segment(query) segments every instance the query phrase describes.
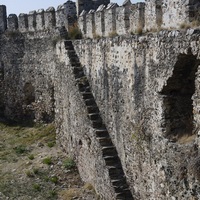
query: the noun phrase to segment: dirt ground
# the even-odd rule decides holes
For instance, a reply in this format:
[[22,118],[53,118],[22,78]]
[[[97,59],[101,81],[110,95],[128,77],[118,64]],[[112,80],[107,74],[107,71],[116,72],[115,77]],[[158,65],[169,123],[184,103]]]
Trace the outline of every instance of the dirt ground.
[[0,200],[70,200],[74,199],[79,200],[98,200],[99,198],[91,184],[82,182],[79,175],[74,161],[70,158],[57,147],[55,139],[55,129],[53,125],[40,125],[28,126],[4,123],[0,123]]

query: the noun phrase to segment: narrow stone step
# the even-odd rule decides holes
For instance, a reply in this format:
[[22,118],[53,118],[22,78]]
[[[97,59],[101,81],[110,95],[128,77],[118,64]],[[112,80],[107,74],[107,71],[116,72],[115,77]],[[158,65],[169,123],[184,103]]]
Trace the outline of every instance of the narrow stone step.
[[95,128],[101,128],[106,126],[102,123],[102,120],[93,120],[92,123],[92,127]]
[[94,120],[100,120],[101,118],[99,114],[100,113],[92,113],[88,114],[89,119]]
[[95,132],[97,137],[109,137],[108,131],[105,129],[96,129]]
[[78,63],[79,61],[78,57],[76,56],[72,57],[70,57],[70,62],[74,63]]
[[89,83],[86,76],[84,74],[82,77],[76,78],[76,82],[80,84],[82,84],[88,86],[89,86]]
[[90,92],[81,92],[83,99],[89,99],[94,98],[92,93]]
[[114,189],[116,193],[124,193],[125,196],[126,191],[128,188],[128,186],[121,185],[123,186],[114,186]]
[[102,147],[108,146],[112,146],[113,144],[111,140],[111,138],[107,137],[99,137],[97,138],[99,142]]
[[84,92],[90,92],[90,87],[88,86],[84,86],[86,87],[80,87],[79,90],[81,93]]
[[129,189],[125,190],[116,194],[116,199],[119,200],[134,200],[134,199]]
[[99,110],[97,106],[96,105],[94,106],[87,106],[87,109],[88,113],[94,113],[99,112]]
[[78,66],[76,67],[80,66],[81,66],[81,65],[80,61],[73,60],[71,61],[70,62],[72,66],[73,67],[74,66]]
[[67,53],[70,58],[75,57],[77,57],[76,52],[73,50],[68,50]]
[[74,49],[72,50],[68,50],[67,53],[75,53],[76,54],[75,50]]
[[[126,199],[126,197],[125,194],[122,192],[116,194],[116,198],[117,200],[129,200],[129,199]],[[131,200],[131,199],[130,200]]]
[[84,72],[82,67],[73,67],[73,73],[75,74],[79,73]]
[[72,46],[65,46],[65,49],[68,50],[74,51],[74,47]]
[[85,82],[80,83],[79,81],[78,83],[79,91],[81,92],[86,91],[88,86],[89,86],[89,83]]
[[126,185],[126,179],[124,178],[118,178],[120,179],[112,180],[111,181],[111,182],[114,187],[117,186]]
[[103,157],[107,166],[121,166],[121,163],[119,159],[118,155],[113,155],[115,156],[105,156]]
[[78,79],[86,77],[85,76],[84,72],[80,72],[75,74],[74,75],[75,79]]
[[72,42],[73,41],[67,40],[64,42],[66,50],[68,48],[73,48],[74,49]]
[[115,147],[113,146],[109,146],[108,147],[104,147],[102,148],[103,156],[104,157],[109,156],[113,156],[117,155],[117,152]]
[[74,68],[82,67],[81,66],[80,60],[78,63],[74,62],[72,63],[71,61],[71,66]]
[[109,168],[108,171],[110,178],[114,180],[115,179],[123,178],[124,176],[123,170],[119,168],[117,168],[111,167],[113,168]]
[[80,93],[85,92],[91,92],[90,87],[91,86],[85,85],[84,87],[80,87],[79,89]]
[[95,106],[96,104],[95,100],[93,99],[95,98],[90,98],[92,99],[84,99],[86,106]]
[[76,73],[74,73],[74,76],[77,82],[82,82],[82,80],[86,78],[86,77],[83,71],[82,72]]

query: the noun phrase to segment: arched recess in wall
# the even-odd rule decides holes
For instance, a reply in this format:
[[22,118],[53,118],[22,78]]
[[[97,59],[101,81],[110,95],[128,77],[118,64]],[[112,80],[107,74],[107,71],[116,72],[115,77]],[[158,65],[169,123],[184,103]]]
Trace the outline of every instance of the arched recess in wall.
[[165,129],[165,136],[173,141],[177,141],[184,136],[192,136],[194,133],[194,129],[193,104],[192,97],[195,92],[195,78],[198,66],[200,62],[196,58],[196,56],[190,55],[180,55],[174,67],[173,74],[167,81],[167,84],[163,88],[161,93],[163,96],[164,113]]
[[28,83],[25,83],[23,90],[24,94],[24,101],[26,105],[29,105],[35,101],[35,89],[31,83],[30,82],[26,82]]
[[33,85],[29,82],[25,83],[25,84],[23,88],[24,98],[24,106],[23,113],[24,117],[26,120],[30,120],[34,119],[34,111],[31,105],[34,101],[35,103],[35,89]]

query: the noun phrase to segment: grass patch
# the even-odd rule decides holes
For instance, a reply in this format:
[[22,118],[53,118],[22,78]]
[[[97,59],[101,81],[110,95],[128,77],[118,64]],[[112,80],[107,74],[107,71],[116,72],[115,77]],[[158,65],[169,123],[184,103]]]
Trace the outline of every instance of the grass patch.
[[82,39],[82,34],[80,29],[79,28],[77,23],[74,23],[73,25],[69,27],[68,34],[68,38],[73,40],[76,39]]
[[187,29],[191,28],[191,24],[188,24],[184,22],[185,23],[181,23],[180,26],[181,29]]
[[27,157],[31,160],[33,160],[35,158],[33,154],[31,154]]
[[109,33],[109,37],[113,38],[114,37],[118,36],[117,32],[115,31],[113,31]]
[[60,192],[60,197],[61,195],[62,199],[67,199],[65,200],[69,199],[69,200],[74,198],[75,197],[79,197],[80,195],[80,191],[76,188],[72,188],[70,189],[64,190]]
[[138,27],[136,30],[136,34],[141,35],[143,34],[143,28],[142,27]]
[[56,176],[54,176],[50,178],[50,181],[55,184],[59,183],[58,182],[58,177]]
[[34,185],[33,183],[33,188],[35,191],[39,191],[40,192],[41,191],[41,187],[40,184],[35,183]]
[[24,145],[20,145],[14,148],[16,154],[23,154],[27,152],[27,147]]
[[76,164],[73,159],[69,158],[67,158],[67,159],[63,161],[63,166],[67,169],[69,169],[67,170],[71,169],[75,168]]
[[52,163],[52,158],[51,157],[47,157],[43,159],[42,163],[44,164],[51,165]]
[[56,141],[51,141],[47,143],[47,146],[50,148],[54,147],[56,143],[54,142]]
[[39,170],[38,168],[33,168],[33,173],[37,175],[38,175],[40,171]]
[[26,170],[26,176],[31,178],[34,177],[34,173],[32,171],[28,170],[27,172]]
[[57,192],[54,190],[50,190],[49,193],[49,198],[53,198],[57,197]]

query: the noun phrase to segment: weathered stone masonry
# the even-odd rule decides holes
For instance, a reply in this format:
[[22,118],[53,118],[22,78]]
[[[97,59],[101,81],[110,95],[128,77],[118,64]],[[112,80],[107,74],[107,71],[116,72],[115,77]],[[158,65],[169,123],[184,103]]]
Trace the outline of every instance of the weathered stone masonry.
[[131,34],[141,34],[141,32],[155,32],[164,29],[168,30],[171,29],[179,29],[183,27],[192,26],[197,26],[199,23],[200,4],[198,0],[185,0],[187,1],[177,0],[173,1],[169,0],[145,0],[145,2],[132,4],[130,0],[125,0],[122,6],[120,6],[116,3],[112,3],[100,5],[98,9],[92,10],[88,10],[86,9],[81,12],[78,19],[79,26],[85,38],[94,38],[120,35]]
[[[74,41],[74,46],[87,76],[103,120],[117,150],[130,187],[135,198],[141,199],[189,199],[195,196],[199,199],[198,168],[198,128],[199,124],[198,103],[199,39],[199,31],[190,29],[186,32],[174,31],[163,31],[156,34],[151,34],[144,36],[134,36],[129,38],[117,37],[112,39],[86,40]],[[77,156],[79,169],[83,180],[91,182],[96,185],[97,191],[108,190],[110,181],[100,180],[98,173],[107,175],[101,169],[104,165],[100,160],[100,151],[96,150],[100,148],[96,141],[93,129],[87,117],[87,112],[75,85],[72,96],[71,90],[74,84],[69,77],[69,70],[67,78],[63,75],[59,82],[65,82],[60,89],[60,96],[62,101],[57,107],[57,119],[60,124],[59,138],[62,145]],[[69,63],[64,46],[59,46],[58,54],[66,64]],[[104,196],[105,199],[112,199],[112,196]],[[77,106],[77,102],[81,103],[81,107]],[[78,133],[70,135],[65,133]],[[105,192],[104,195],[113,194]],[[63,105],[68,109],[63,109]]]
[[[93,184],[97,192],[105,200],[120,199],[149,199],[179,199],[200,199],[199,140],[199,125],[200,121],[199,112],[199,69],[200,52],[199,45],[200,31],[196,29],[164,31],[152,34],[127,36],[118,36],[113,38],[87,39],[68,42],[54,40],[59,34],[54,24],[48,22],[52,21],[46,19],[42,27],[40,21],[42,15],[36,13],[38,25],[27,23],[23,21],[26,31],[18,32],[15,25],[19,22],[19,18],[1,23],[0,28],[4,31],[0,35],[0,113],[10,119],[30,119],[48,122],[55,121],[57,129],[57,140],[62,149],[76,159],[78,168],[82,179]],[[110,171],[104,148],[108,143],[113,145],[111,149],[115,149],[114,156],[118,156],[121,170],[123,171],[127,186],[114,180],[113,167]],[[125,196],[122,189],[127,188],[133,195]],[[106,132],[95,130],[100,125],[105,126]],[[4,29],[6,27],[15,27],[13,31]],[[47,21],[51,28],[44,28]],[[88,115],[90,109],[95,115]],[[98,133],[107,134],[102,137]],[[111,163],[116,164],[114,158]],[[60,20],[61,27],[64,22]]]
[[195,164],[198,159],[198,148],[199,144],[198,137],[199,116],[198,111],[198,101],[199,47],[199,31],[189,30],[187,32],[171,31],[163,31],[157,34],[150,34],[146,36],[127,38],[117,37],[113,39],[91,40],[73,42],[75,47],[88,78],[98,106],[101,112],[104,121],[120,156],[129,183],[138,199],[189,199],[193,196],[199,197],[199,185],[197,180],[198,168]]

